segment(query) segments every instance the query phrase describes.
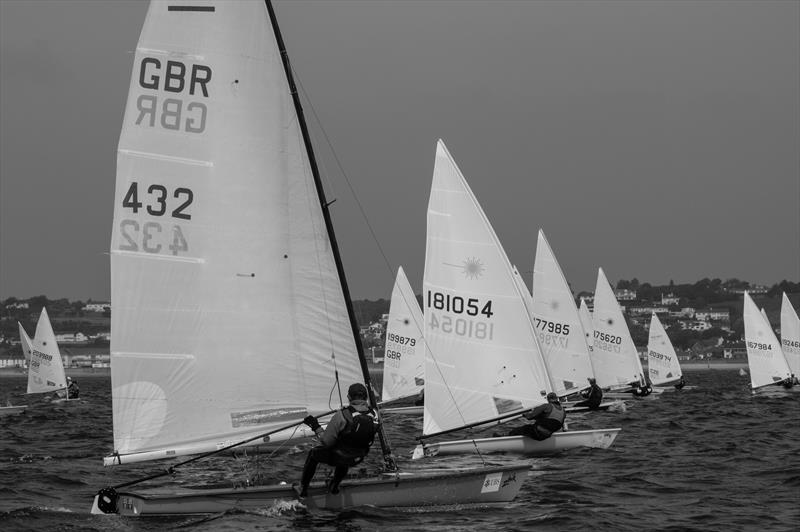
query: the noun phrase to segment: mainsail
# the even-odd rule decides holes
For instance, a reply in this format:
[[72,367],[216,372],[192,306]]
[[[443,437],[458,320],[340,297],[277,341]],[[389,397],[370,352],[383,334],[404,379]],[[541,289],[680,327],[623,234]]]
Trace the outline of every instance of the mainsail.
[[790,371],[776,336],[768,322],[758,309],[749,294],[745,291],[743,315],[745,339],[752,389],[774,384],[790,377]]
[[548,370],[556,393],[562,396],[580,391],[588,386],[588,378],[593,377],[594,373],[580,317],[569,285],[542,230],[539,229],[534,267],[532,297],[533,305],[531,313]]
[[26,361],[26,364],[30,365],[31,358],[32,352],[32,341],[25,330],[21,323],[18,322],[18,326],[21,345],[21,348]]
[[594,368],[594,361],[592,357],[593,347],[593,318],[583,297],[581,298],[579,310],[579,315],[591,360]]
[[24,351],[29,350],[30,356],[28,374],[27,393],[42,393],[65,389],[67,386],[63,362],[49,318],[45,308],[42,308],[33,340],[31,340],[20,326],[20,333]]
[[430,434],[489,419],[542,404],[550,385],[530,318],[513,275],[512,267],[495,233],[460,171],[441,140],[438,144],[427,218],[427,241],[424,277],[425,337],[428,348],[425,370],[425,400],[423,434]]
[[422,312],[402,267],[399,267],[392,293],[389,316],[386,328],[382,393],[381,401],[385,402],[418,394],[424,383],[425,346],[422,331],[424,325]]
[[791,373],[797,377],[800,377],[800,320],[789,299],[785,293],[783,293],[781,311],[781,346]]
[[209,451],[302,419],[306,414],[331,410],[331,396],[338,398],[336,372],[343,385],[363,380],[347,310],[298,117],[266,7],[262,2],[155,1],[150,5],[136,51],[124,122],[119,143],[111,253],[112,335],[111,350],[114,455],[110,462],[145,460]]
[[634,344],[618,302],[602,269],[599,267],[594,300],[593,323],[593,364],[598,385],[602,388],[618,387],[639,381],[644,378],[643,370]]
[[648,353],[648,373],[650,380],[653,385],[659,385],[678,380],[682,375],[679,360],[672,344],[661,322],[654,312],[651,317],[651,321],[649,330]]

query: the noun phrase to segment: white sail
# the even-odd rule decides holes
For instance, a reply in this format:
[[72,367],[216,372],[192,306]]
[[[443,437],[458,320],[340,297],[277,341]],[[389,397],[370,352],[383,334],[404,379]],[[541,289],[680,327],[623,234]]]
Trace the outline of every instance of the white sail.
[[[583,298],[581,298],[579,310],[579,315],[587,345],[588,351],[590,355],[590,360],[592,360],[592,364],[594,364],[594,360],[592,357],[593,347],[593,318]],[[593,366],[593,372],[594,370],[594,365]]]
[[764,308],[762,307],[760,310],[760,314],[770,327],[771,327],[768,316]]
[[800,319],[797,314],[787,296],[786,293],[783,293],[781,311],[781,346],[791,373],[797,377],[800,377]]
[[343,388],[363,377],[327,230],[275,35],[264,2],[171,1],[152,1],[138,43],[118,151],[111,262],[112,327],[111,356],[114,456],[132,461],[209,451],[256,435],[338,406],[336,371]]
[[599,268],[594,300],[593,323],[593,364],[598,385],[602,388],[617,387],[641,380],[644,376],[640,360],[620,307],[602,268]]
[[398,270],[392,294],[386,332],[382,394],[382,401],[389,401],[418,394],[424,383],[425,347],[422,330],[424,326],[422,311],[401,266]]
[[[53,330],[46,309],[42,308],[35,332],[34,338],[31,343],[31,358],[28,371],[27,393],[42,393],[65,389],[67,385],[63,363]],[[23,342],[31,340],[25,335]],[[25,332],[21,330],[21,334]]]
[[648,373],[650,380],[653,385],[659,385],[678,380],[682,375],[680,364],[677,355],[664,327],[655,313],[652,313],[649,331],[648,352]]
[[588,378],[594,377],[585,335],[572,292],[548,242],[542,230],[539,230],[534,267],[532,297],[532,316],[546,364],[556,393],[562,396],[577,392],[588,387]]
[[767,320],[759,311],[749,294],[745,291],[743,315],[746,347],[752,388],[758,388],[779,382],[790,377],[790,371],[777,339]]
[[18,326],[21,345],[21,348],[26,361],[26,364],[30,365],[32,352],[32,341],[24,329],[21,323],[18,322]]
[[426,355],[425,382],[424,435],[482,421],[541,404],[550,386],[530,318],[513,275],[511,265],[495,233],[456,164],[440,139],[437,146],[436,159],[427,217],[427,242],[424,278],[425,338],[430,352]]

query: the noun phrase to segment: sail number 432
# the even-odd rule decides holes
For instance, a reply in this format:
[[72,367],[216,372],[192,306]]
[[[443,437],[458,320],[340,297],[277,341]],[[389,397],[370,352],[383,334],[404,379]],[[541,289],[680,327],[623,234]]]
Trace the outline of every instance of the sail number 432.
[[[173,218],[191,220],[191,215],[186,211],[193,201],[193,192],[190,188],[181,187],[175,188],[170,195],[167,187],[157,184],[150,184],[143,195],[147,205],[140,201],[139,184],[135,181],[130,184],[122,202],[122,206],[131,210],[135,214],[142,208],[146,209],[147,214],[154,216],[163,216],[170,210],[170,214]],[[175,202],[170,201],[170,209],[167,206],[167,201],[170,196]]]
[[480,300],[476,298],[464,298],[460,296],[454,296],[428,290],[427,295],[427,300],[426,304],[427,308],[446,311],[456,314],[466,314],[470,316],[477,316],[480,314],[485,316],[490,319],[493,315],[492,308],[492,301],[490,300],[482,304]]

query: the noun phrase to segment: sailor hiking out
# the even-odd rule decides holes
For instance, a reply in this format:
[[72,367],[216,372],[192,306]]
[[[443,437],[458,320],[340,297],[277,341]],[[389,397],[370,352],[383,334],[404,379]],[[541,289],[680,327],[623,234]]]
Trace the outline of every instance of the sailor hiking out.
[[307,494],[307,490],[320,462],[334,467],[334,475],[329,487],[329,492],[335,494],[339,492],[338,486],[347,473],[349,468],[360,463],[368,453],[378,429],[375,411],[367,404],[367,390],[363,384],[355,383],[350,386],[347,394],[349,405],[335,413],[324,430],[315,417],[308,415],[303,421],[317,434],[320,444],[309,451],[303,470],[299,495],[304,498]]
[[547,402],[523,414],[526,419],[535,420],[535,423],[526,425],[512,429],[509,434],[511,436],[523,435],[538,441],[544,440],[563,428],[566,415],[564,409],[560,403],[556,393],[552,392],[547,394]]

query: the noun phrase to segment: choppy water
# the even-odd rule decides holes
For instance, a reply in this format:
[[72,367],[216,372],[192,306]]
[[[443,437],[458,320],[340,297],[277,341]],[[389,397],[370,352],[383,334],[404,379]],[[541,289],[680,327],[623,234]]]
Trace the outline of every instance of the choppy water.
[[[0,530],[201,530],[426,530],[529,530],[554,531],[585,530],[744,531],[748,530],[787,531],[800,529],[800,394],[779,398],[752,398],[748,378],[730,370],[688,372],[687,381],[698,389],[664,394],[657,399],[633,400],[625,413],[596,413],[568,418],[573,429],[621,426],[622,431],[611,450],[578,450],[556,457],[530,460],[532,470],[518,498],[506,508],[464,508],[419,512],[402,512],[365,508],[344,512],[309,513],[299,504],[286,504],[254,512],[232,512],[208,518],[140,519],[88,515],[92,496],[101,487],[153,473],[165,467],[156,463],[129,469],[103,468],[101,459],[112,447],[109,377],[81,377],[81,390],[85,400],[79,404],[60,407],[27,400],[32,405],[24,415],[0,418]],[[296,481],[304,456],[302,448],[289,453],[241,460],[221,460],[181,469],[174,481],[191,484],[207,479],[242,478],[260,471],[268,477]],[[419,420],[387,417],[390,438],[398,455],[408,456],[419,430]],[[20,377],[0,378],[0,399],[10,396],[13,404],[24,404],[24,379]]]

